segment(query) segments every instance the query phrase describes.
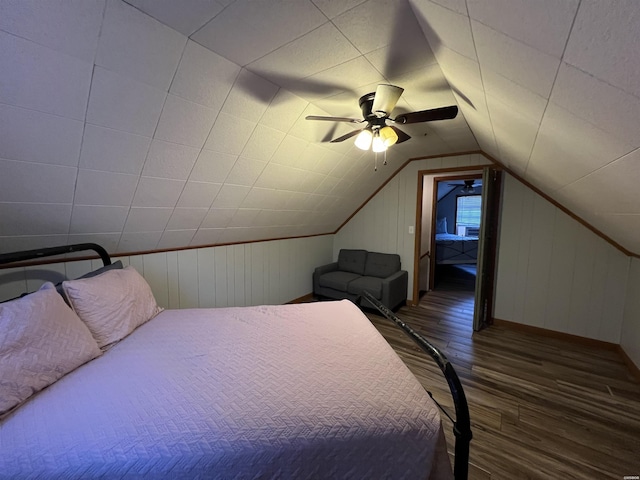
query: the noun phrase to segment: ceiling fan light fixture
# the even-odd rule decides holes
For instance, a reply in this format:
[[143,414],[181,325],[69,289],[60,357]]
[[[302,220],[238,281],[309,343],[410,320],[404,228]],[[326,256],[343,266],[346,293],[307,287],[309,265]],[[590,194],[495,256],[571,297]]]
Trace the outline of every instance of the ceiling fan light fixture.
[[386,151],[387,147],[387,146],[384,141],[384,140],[381,136],[379,130],[376,130],[376,131],[373,137],[372,144],[372,151],[378,153]]
[[368,150],[370,147],[372,142],[373,136],[372,132],[368,129],[363,129],[357,136],[354,143],[356,147],[362,150]]
[[384,144],[387,148],[395,144],[398,140],[398,136],[394,130],[394,129],[388,126],[386,126],[379,130],[379,135],[382,140]]

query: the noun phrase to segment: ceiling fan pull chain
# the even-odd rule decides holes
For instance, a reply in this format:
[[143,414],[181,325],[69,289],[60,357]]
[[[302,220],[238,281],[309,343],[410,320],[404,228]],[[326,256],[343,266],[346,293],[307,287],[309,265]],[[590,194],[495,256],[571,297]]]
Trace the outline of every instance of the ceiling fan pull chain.
[[378,153],[376,152],[374,152],[374,172],[377,172],[377,163]]
[[385,150],[384,153],[384,160],[383,165],[387,165],[387,150]]

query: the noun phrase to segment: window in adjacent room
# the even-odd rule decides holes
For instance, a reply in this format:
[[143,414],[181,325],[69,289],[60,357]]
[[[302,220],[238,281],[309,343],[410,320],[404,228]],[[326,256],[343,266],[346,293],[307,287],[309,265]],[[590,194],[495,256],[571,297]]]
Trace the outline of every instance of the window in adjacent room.
[[481,214],[482,195],[477,194],[475,195],[470,195],[458,196],[456,202],[456,234],[464,236],[473,236],[477,237],[479,233]]

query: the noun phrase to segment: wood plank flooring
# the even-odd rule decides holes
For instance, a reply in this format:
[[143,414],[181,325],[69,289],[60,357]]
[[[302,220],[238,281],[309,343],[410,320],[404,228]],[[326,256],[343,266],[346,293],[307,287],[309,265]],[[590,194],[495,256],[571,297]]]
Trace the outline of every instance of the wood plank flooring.
[[[477,333],[472,332],[473,293],[468,283],[458,279],[448,284],[445,280],[433,291],[425,295],[417,307],[403,307],[396,314],[441,349],[454,366],[463,384],[470,407],[473,435],[470,457],[470,479],[500,479],[543,478],[620,479],[629,475],[640,475],[640,384],[631,374],[617,352],[523,332],[503,326],[494,326]],[[421,382],[450,413],[454,411],[448,387],[438,367],[400,330],[384,318],[371,313],[369,317]],[[451,422],[442,415],[450,454],[455,450]]]

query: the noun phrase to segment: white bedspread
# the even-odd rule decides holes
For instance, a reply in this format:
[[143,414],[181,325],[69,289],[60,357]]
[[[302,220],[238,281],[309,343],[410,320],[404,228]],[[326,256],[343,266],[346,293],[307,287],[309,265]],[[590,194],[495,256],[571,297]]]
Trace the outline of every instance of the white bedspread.
[[347,301],[296,305],[164,311],[99,358],[78,369],[33,398],[0,423],[0,479],[33,478],[296,478],[429,478],[451,478],[451,472],[438,411],[417,380],[359,310]]

